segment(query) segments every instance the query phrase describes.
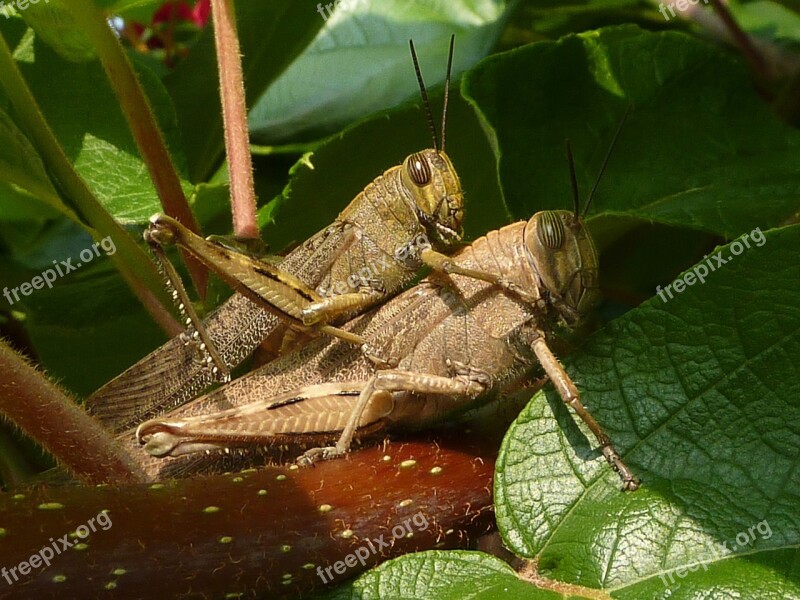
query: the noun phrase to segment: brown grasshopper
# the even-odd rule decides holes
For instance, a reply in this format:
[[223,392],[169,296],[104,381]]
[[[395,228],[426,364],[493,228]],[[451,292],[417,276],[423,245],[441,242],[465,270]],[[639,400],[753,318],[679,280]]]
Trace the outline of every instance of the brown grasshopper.
[[[239,364],[267,337],[275,336],[285,341],[286,325],[297,332],[328,333],[362,345],[364,340],[327,324],[332,320],[345,320],[384,300],[412,282],[424,261],[436,266],[442,259],[432,248],[445,250],[460,240],[463,211],[463,196],[458,175],[445,151],[447,98],[455,39],[451,37],[442,120],[442,143],[440,149],[413,43],[409,44],[435,147],[415,153],[371,182],[340,214],[335,222],[307,240],[274,266],[195,235],[167,216],[154,216],[146,236],[163,266],[180,309],[187,312],[189,332],[174,338],[95,392],[87,401],[88,409],[114,431],[119,432],[169,408],[178,407],[214,382],[227,379],[229,370]],[[203,261],[239,291],[201,324],[174,270],[163,255],[161,245],[178,244]]]
[[448,275],[436,272],[411,289],[342,327],[367,340],[391,366],[377,369],[359,350],[340,340],[320,339],[167,415],[140,425],[135,437],[153,457],[177,456],[223,448],[288,443],[308,438],[337,439],[335,445],[313,448],[299,457],[302,464],[346,454],[355,434],[387,427],[423,427],[519,387],[538,361],[562,397],[594,434],[607,461],[620,476],[625,490],[637,490],[639,483],[614,448],[611,441],[580,400],[579,391],[547,345],[547,335],[556,321],[573,328],[598,299],[598,260],[593,241],[581,218],[572,155],[568,145],[575,211],[556,210],[539,212],[526,222],[518,222],[487,234],[439,265]]

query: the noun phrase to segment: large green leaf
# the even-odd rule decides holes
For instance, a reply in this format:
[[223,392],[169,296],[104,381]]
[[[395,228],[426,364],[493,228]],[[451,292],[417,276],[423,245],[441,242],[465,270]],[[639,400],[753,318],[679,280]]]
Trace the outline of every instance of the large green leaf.
[[514,215],[523,219],[543,208],[569,207],[571,198],[563,140],[570,138],[574,149],[578,180],[585,199],[623,114],[630,106],[630,113],[589,214],[602,217],[596,227],[607,238],[620,235],[630,227],[620,216],[714,233],[729,238],[753,229],[777,226],[796,212],[800,186],[800,134],[779,121],[751,88],[748,74],[738,60],[706,43],[676,32],[648,33],[630,25],[565,37],[557,42],[536,43],[486,60],[468,74],[464,88],[481,115],[496,151],[501,187],[507,204]]
[[800,317],[800,267],[795,256],[800,243],[800,225],[767,232],[760,244],[745,248],[741,238],[717,251],[728,262],[670,299],[657,296],[618,319],[594,336],[564,364],[582,391],[584,401],[613,438],[630,466],[644,481],[639,492],[623,494],[617,478],[595,451],[596,444],[554,393],[538,393],[507,434],[496,469],[495,494],[498,522],[509,547],[520,555],[538,558],[541,575],[614,593],[618,597],[706,598],[711,591],[748,597],[797,597],[800,593]]
[[88,37],[76,24],[68,8],[67,0],[49,0],[42,2],[31,2],[19,13],[36,33],[38,37],[46,43],[65,60],[73,62],[83,62],[93,60],[95,56],[95,52]]
[[444,81],[450,34],[456,35],[453,72],[456,76],[485,56],[493,46],[501,30],[509,2],[505,0],[459,0],[444,2],[433,0],[344,0],[330,16],[322,3],[320,20],[325,19],[325,25],[313,42],[274,83],[251,110],[249,119],[251,132],[267,144],[327,134],[368,114],[389,108],[419,93],[409,51],[409,39],[413,38],[427,86],[432,87]]

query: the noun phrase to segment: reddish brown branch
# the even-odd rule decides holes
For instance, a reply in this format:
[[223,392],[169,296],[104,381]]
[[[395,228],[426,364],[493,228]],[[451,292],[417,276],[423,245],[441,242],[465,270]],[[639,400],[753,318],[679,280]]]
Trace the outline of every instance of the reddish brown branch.
[[[154,484],[90,488],[36,489],[20,499],[0,498],[0,524],[8,530],[0,539],[0,564],[12,567],[55,539],[74,529],[106,509],[113,525],[91,534],[83,551],[70,550],[53,558],[51,566],[39,569],[13,584],[21,596],[41,598],[86,597],[179,597],[193,593],[215,598],[239,592],[245,597],[291,598],[314,590],[327,589],[377,563],[400,554],[423,549],[461,547],[493,527],[492,474],[498,440],[472,436],[469,443],[454,440],[461,433],[438,445],[430,442],[393,443],[356,452],[345,458],[302,469],[279,467]],[[38,509],[42,503],[58,503],[62,508]],[[365,559],[348,558],[358,551]]]

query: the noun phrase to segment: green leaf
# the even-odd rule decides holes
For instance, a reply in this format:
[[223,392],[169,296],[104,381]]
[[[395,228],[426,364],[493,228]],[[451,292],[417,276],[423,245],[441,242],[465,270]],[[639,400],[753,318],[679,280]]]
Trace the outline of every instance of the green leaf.
[[582,398],[644,484],[637,493],[621,493],[618,478],[598,455],[596,442],[553,392],[537,394],[506,435],[496,469],[495,495],[498,523],[508,546],[519,555],[538,558],[540,573],[554,579],[613,592],[616,597],[697,598],[713,592],[742,597],[796,597],[800,592],[797,566],[800,562],[800,326],[797,299],[800,295],[800,267],[796,259],[800,225],[749,236],[750,248],[744,246],[744,236],[717,251],[727,262],[693,284],[664,301],[658,295],[597,333],[564,365],[582,392]]
[[[99,61],[77,64],[66,62],[37,40],[32,56],[19,61],[19,66],[48,123],[78,172],[105,207],[123,224],[141,224],[161,208],[146,166],[142,160],[117,101]],[[185,172],[186,162],[181,150],[180,134],[170,100],[158,79],[145,69],[139,69],[137,74],[150,100],[179,172]]]
[[494,600],[500,598],[507,600],[554,600],[565,596],[554,592],[537,589],[519,579],[510,567],[498,559],[478,552],[452,551],[430,551],[407,555],[383,564],[358,578],[353,582],[323,596],[324,600],[369,600],[373,599],[412,600],[426,599],[447,600]]
[[95,59],[95,52],[90,40],[76,24],[69,10],[67,0],[46,0],[46,2],[23,0],[27,6],[24,10],[20,10],[20,14],[26,22],[36,33],[37,37],[50,46],[64,60],[77,63],[89,61]]
[[[55,282],[52,289],[43,289],[24,299],[26,312],[30,315],[25,325],[42,364],[47,365],[48,374],[79,396],[84,397],[143,356],[165,340],[163,332],[151,319],[111,265],[109,260],[101,254],[92,265],[83,265],[79,271],[67,274]],[[58,256],[61,261],[73,256],[72,265],[79,263],[80,250],[91,247],[91,240],[86,239],[81,249],[71,252],[51,251],[48,256]],[[78,246],[79,237],[72,237],[73,243]]]
[[[313,38],[323,22],[316,11],[316,3],[308,0],[274,0],[270,2],[256,2],[240,0],[235,3],[238,31],[248,106],[252,106],[268,85],[282,72]],[[191,180],[197,182],[206,180],[216,168],[223,151],[223,137],[218,78],[213,37],[213,28],[208,26],[193,46],[190,53],[164,81],[174,102],[188,159]]]
[[464,92],[473,101],[494,144],[502,192],[513,215],[528,219],[536,210],[570,207],[571,192],[564,150],[565,138],[572,141],[581,196],[585,200],[625,110],[632,107],[589,214],[602,217],[598,225],[606,239],[621,235],[628,228],[618,216],[714,233],[729,238],[758,227],[764,229],[779,225],[796,212],[800,185],[800,134],[777,119],[752,89],[748,74],[739,61],[707,43],[676,32],[648,33],[629,25],[569,36],[555,42],[537,43],[487,59],[467,75]]
[[[41,220],[47,216],[51,217],[57,212],[74,219],[74,213],[66,207],[52,185],[38,154],[28,139],[4,111],[0,110],[0,180],[3,184],[0,190],[0,211],[5,222],[32,220]],[[47,204],[54,211],[42,211],[37,200]]]
[[[638,0],[537,0],[520,3],[510,20],[509,27],[504,34],[504,45],[528,43],[546,38],[555,39],[570,33],[595,29],[613,24],[634,22],[651,25],[654,19],[660,25],[664,23],[662,17],[651,3],[645,3]],[[676,19],[671,25],[679,26],[683,23]]]
[[735,1],[730,4],[731,12],[739,25],[746,31],[758,37],[784,42],[792,42],[796,45],[800,40],[800,15],[779,3],[768,0],[758,0],[746,2]]
[[450,34],[456,34],[453,72],[456,76],[482,59],[492,48],[504,23],[508,3],[504,0],[460,0],[434,3],[423,0],[343,0],[329,18],[324,2],[317,18],[326,24],[314,40],[256,103],[249,116],[250,129],[256,138],[272,144],[301,138],[308,139],[330,133],[366,115],[387,109],[419,94],[409,51],[409,39],[413,38],[427,87],[434,87],[445,79]]

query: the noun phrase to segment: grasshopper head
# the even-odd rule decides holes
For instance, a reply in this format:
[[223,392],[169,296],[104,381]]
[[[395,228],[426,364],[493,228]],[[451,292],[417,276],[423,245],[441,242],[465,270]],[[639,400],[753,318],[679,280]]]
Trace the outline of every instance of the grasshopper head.
[[567,210],[539,211],[524,226],[524,243],[534,270],[539,276],[552,304],[570,327],[575,325],[593,306],[599,298],[599,263],[596,250],[589,231],[578,215]]
[[445,244],[460,240],[462,233],[463,205],[463,195],[459,178],[447,154],[443,150],[427,149],[407,156],[401,168],[401,177],[405,188],[409,193],[421,222]]

